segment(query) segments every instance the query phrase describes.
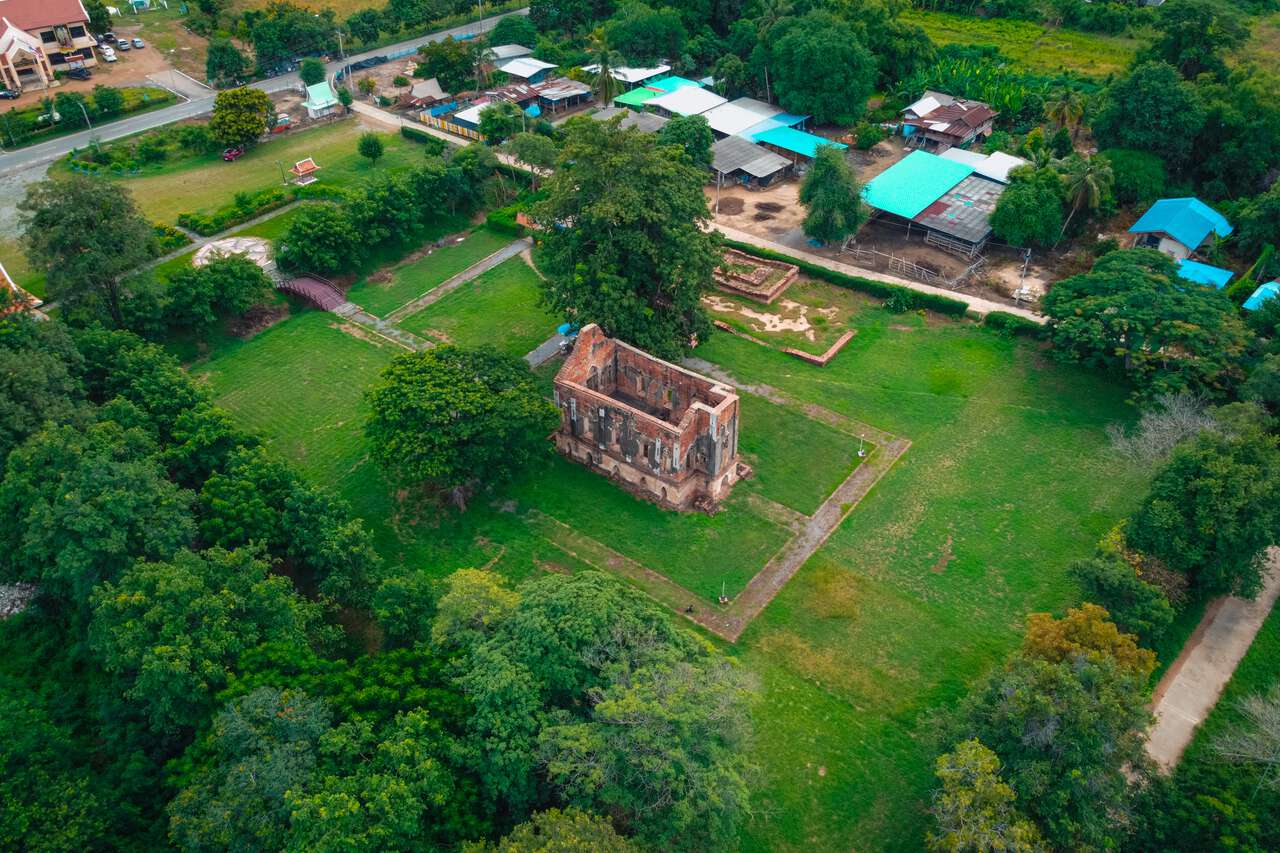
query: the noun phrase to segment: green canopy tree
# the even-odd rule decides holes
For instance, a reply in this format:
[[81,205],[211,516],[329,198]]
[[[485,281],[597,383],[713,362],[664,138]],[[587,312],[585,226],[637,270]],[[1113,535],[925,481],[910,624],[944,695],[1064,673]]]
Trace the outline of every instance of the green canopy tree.
[[1151,396],[1185,390],[1220,397],[1241,378],[1240,361],[1249,337],[1232,303],[1220,292],[1190,284],[1179,276],[1170,258],[1152,249],[1135,249],[1111,252],[1096,261],[1092,271],[1056,283],[1041,303],[1049,319],[1049,336],[1060,357],[1094,367],[1121,371],[1131,379],[1139,394]]
[[1148,55],[1163,61],[1176,68],[1186,80],[1193,80],[1204,72],[1219,72],[1225,69],[1224,56],[1245,44],[1249,37],[1249,29],[1241,15],[1234,7],[1212,0],[1180,0],[1157,7],[1154,19],[1155,38],[1148,50]]
[[1204,432],[1192,442],[1176,449],[1168,463],[1158,472],[1144,502],[1127,527],[1127,541],[1141,552],[1158,557],[1169,567],[1189,575],[1195,588],[1204,595],[1231,594],[1252,598],[1261,587],[1264,550],[1274,541],[1280,514],[1280,459],[1275,438],[1255,431],[1239,435]]
[[699,299],[712,287],[712,274],[719,262],[718,239],[701,228],[710,217],[702,187],[706,175],[683,158],[671,158],[653,135],[588,120],[570,120],[555,173],[544,185],[549,197],[534,207],[533,218],[545,230],[539,256],[544,297],[552,310],[582,324],[596,322],[608,333],[663,358],[677,358],[687,350],[692,339],[705,340],[712,327]]
[[668,121],[657,134],[661,144],[679,147],[688,158],[692,164],[702,169],[709,169],[712,162],[711,148],[715,141],[715,137],[705,117],[700,115],[678,116]]
[[347,210],[333,203],[307,204],[292,222],[276,247],[276,260],[282,269],[293,271],[312,271],[323,275],[345,271],[355,267],[364,256],[366,244],[363,238],[357,231]]
[[358,153],[372,164],[382,157],[385,151],[385,147],[380,135],[373,132],[367,132],[360,135],[357,145]]
[[168,289],[170,294],[169,312],[173,322],[201,331],[205,330],[221,316],[234,316],[242,314],[269,297],[273,286],[270,278],[256,263],[243,256],[234,255],[214,259],[204,266],[186,268],[170,276]]
[[571,807],[562,811],[554,808],[534,814],[528,821],[519,825],[497,842],[476,845],[474,849],[468,849],[466,853],[639,853],[639,847],[615,831],[608,820]]
[[1119,555],[1103,553],[1091,558],[1078,561],[1069,567],[1069,573],[1080,583],[1087,601],[1097,602],[1107,610],[1117,626],[1123,631],[1137,634],[1147,646],[1159,638],[1174,620],[1174,611],[1162,590],[1140,578],[1134,568]]
[[11,450],[50,422],[67,423],[83,411],[84,392],[76,374],[81,358],[63,324],[38,321],[25,312],[18,311],[0,315],[0,459],[6,458]]
[[269,573],[268,566],[249,551],[224,551],[216,548],[199,553],[181,551],[167,562],[140,562],[125,571],[117,581],[107,581],[93,593],[89,642],[104,668],[117,677],[125,697],[145,713],[155,732],[172,732],[198,724],[209,712],[213,696],[225,685],[240,654],[266,641],[306,645],[310,625],[318,619],[319,608],[296,594],[289,579]]
[[209,124],[210,131],[218,141],[227,146],[246,145],[256,141],[267,129],[267,121],[274,108],[269,96],[261,90],[253,87],[241,87],[220,92],[216,96],[212,115]]
[[358,10],[346,18],[346,27],[353,37],[359,40],[363,43],[368,44],[376,41],[383,26],[383,18],[377,9],[368,8]]
[[1056,171],[1049,167],[1034,169],[1028,165],[1013,170],[1007,187],[1000,197],[990,219],[992,230],[997,237],[1015,246],[1051,246],[1059,240],[1065,227],[1063,213],[1064,191],[1062,182]]
[[313,57],[306,57],[301,63],[299,69],[299,76],[303,84],[309,86],[323,81],[326,77],[326,72],[324,64],[322,61]]
[[1111,166],[1113,178],[1113,190],[1116,200],[1122,204],[1151,203],[1163,195],[1168,179],[1167,171],[1160,157],[1149,152],[1126,149],[1110,148],[1096,155],[1107,159]]
[[[1099,111],[1093,122],[1094,135],[1102,148],[1113,147],[1148,151],[1161,157],[1171,170],[1180,170],[1188,163],[1196,137],[1206,121],[1205,109],[1194,88],[1180,77],[1176,69],[1164,62],[1145,62],[1135,67],[1111,85],[1103,94]],[[1150,128],[1177,128],[1177,132],[1153,133]]]
[[441,41],[424,44],[418,50],[418,66],[414,76],[425,78],[435,77],[445,91],[459,92],[473,85],[477,58],[477,46],[470,41],[457,41],[450,36]]
[[588,35],[586,48],[592,64],[597,66],[593,87],[594,94],[600,104],[610,104],[619,91],[620,83],[612,74],[612,70],[625,65],[625,60],[620,52],[610,42],[608,34],[604,27],[597,27]]
[[522,132],[514,135],[507,145],[507,151],[518,160],[532,168],[531,178],[533,191],[537,191],[539,180],[539,172],[547,172],[554,166],[557,155],[556,145],[553,140],[539,133]]
[[670,7],[654,8],[639,0],[625,0],[604,27],[608,43],[631,62],[640,65],[653,64],[665,58],[677,58],[683,55],[687,34],[678,11]]
[[538,33],[533,23],[527,15],[507,15],[498,21],[488,36],[488,42],[493,45],[516,44],[532,48],[536,43]]
[[767,45],[778,101],[789,112],[811,115],[816,123],[852,124],[860,118],[876,81],[878,72],[875,58],[851,25],[829,12],[814,11],[800,17],[784,18],[769,31]]
[[997,850],[1024,853],[1048,850],[1036,826],[1018,812],[1014,790],[1000,777],[1001,764],[998,756],[976,739],[968,739],[937,759],[934,772],[942,786],[935,794],[932,812],[938,831],[928,833],[927,842],[930,850],[948,853],[974,853]]
[[509,101],[498,100],[481,109],[478,129],[483,137],[492,144],[499,144],[519,133],[525,125],[525,115],[519,106]]
[[861,198],[862,189],[852,168],[840,148],[823,145],[818,147],[815,157],[801,184],[798,200],[808,208],[803,224],[804,234],[823,243],[839,243],[859,230],[869,217],[870,211]]
[[1082,210],[1090,214],[1096,212],[1112,199],[1113,174],[1110,164],[1106,158],[1099,157],[1085,158],[1073,153],[1064,163],[1062,177],[1069,208],[1060,236],[1064,235],[1075,215]]
[[61,303],[70,315],[105,319],[117,327],[123,324],[122,303],[126,296],[119,279],[151,257],[152,227],[140,214],[128,190],[101,179],[74,174],[66,179],[40,181],[29,186],[25,197],[18,204],[25,252],[32,265],[46,274],[48,297]]
[[448,346],[397,356],[382,373],[377,384],[366,394],[371,410],[365,429],[372,455],[393,481],[403,485],[429,488],[463,507],[467,496],[479,486],[487,487],[509,480],[535,457],[560,417],[558,410],[544,397],[526,363],[489,347],[469,350]]

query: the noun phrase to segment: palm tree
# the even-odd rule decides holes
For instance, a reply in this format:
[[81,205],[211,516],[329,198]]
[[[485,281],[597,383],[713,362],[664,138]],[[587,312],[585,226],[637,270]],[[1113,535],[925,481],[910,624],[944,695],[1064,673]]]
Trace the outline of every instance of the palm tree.
[[597,65],[594,89],[598,102],[607,106],[618,93],[618,81],[612,76],[613,69],[622,66],[625,61],[618,51],[610,47],[604,28],[599,26],[588,35],[587,49],[593,63]]
[[1084,158],[1078,155],[1073,155],[1061,163],[1065,166],[1063,178],[1068,198],[1071,202],[1071,210],[1064,223],[1061,236],[1065,234],[1072,218],[1082,206],[1092,212],[1099,208],[1111,189],[1113,181],[1113,173],[1110,163],[1103,157]]
[[1067,128],[1070,132],[1074,142],[1084,115],[1085,107],[1085,101],[1083,96],[1078,90],[1068,89],[1063,91],[1055,98],[1045,105],[1046,116],[1059,127]]

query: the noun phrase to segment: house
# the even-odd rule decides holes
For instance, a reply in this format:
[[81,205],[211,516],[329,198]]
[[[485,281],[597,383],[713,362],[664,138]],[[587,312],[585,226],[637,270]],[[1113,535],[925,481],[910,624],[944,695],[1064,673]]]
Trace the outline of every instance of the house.
[[1133,247],[1154,248],[1177,260],[1184,260],[1212,241],[1214,237],[1225,238],[1234,230],[1226,218],[1195,197],[1160,199],[1128,230],[1134,236]]
[[739,397],[730,386],[657,358],[621,341],[606,337],[597,324],[584,326],[554,381],[554,401],[563,418],[553,440],[563,455],[603,474],[639,496],[678,509],[700,508],[722,501],[747,467],[740,465],[738,451]]
[[673,91],[662,94],[647,101],[645,107],[667,117],[698,115],[727,102],[726,99],[710,91],[694,85],[679,87]]
[[966,258],[972,258],[984,247],[992,232],[989,220],[1005,188],[1004,184],[978,174],[971,165],[916,149],[868,182],[863,189],[863,198],[876,214],[906,224],[908,238],[914,223],[924,231],[926,242]]
[[1261,284],[1242,305],[1247,310],[1254,311],[1258,310],[1268,301],[1275,298],[1280,295],[1280,280]]
[[47,88],[55,84],[54,72],[96,65],[96,41],[89,31],[89,16],[80,0],[0,0],[0,82],[7,88],[20,90],[26,87]]
[[447,102],[450,98],[449,94],[444,92],[437,79],[434,77],[414,83],[409,92],[399,95],[397,102],[397,107],[406,108],[426,109],[440,103]]
[[326,79],[306,87],[307,96],[303,104],[310,118],[315,119],[335,114],[340,104],[337,96]]
[[713,158],[712,169],[719,182],[739,184],[751,189],[766,187],[790,174],[793,164],[789,159],[739,136],[729,136],[715,143],[710,150]]
[[558,66],[529,57],[521,57],[504,62],[498,65],[498,70],[512,78],[532,84],[544,81],[551,70]]
[[943,93],[926,91],[923,96],[902,111],[903,120],[902,131],[910,146],[941,153],[952,147],[965,147],[991,136],[994,120],[998,113],[985,103],[957,98]]
[[842,150],[847,149],[847,145],[788,126],[774,126],[762,131],[756,131],[754,127],[750,129],[750,139],[764,147],[785,157],[801,171],[816,155],[818,147],[826,145]]
[[1234,274],[1232,271],[1207,264],[1188,259],[1182,259],[1177,262],[1177,271],[1179,276],[1184,279],[1199,284],[1221,290],[1229,283]]

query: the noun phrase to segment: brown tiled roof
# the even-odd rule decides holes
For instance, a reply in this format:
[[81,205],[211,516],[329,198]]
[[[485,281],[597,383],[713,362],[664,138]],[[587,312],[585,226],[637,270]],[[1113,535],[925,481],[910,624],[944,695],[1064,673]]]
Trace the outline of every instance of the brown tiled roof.
[[0,17],[8,19],[14,25],[24,30],[37,30],[55,25],[87,21],[89,16],[79,0],[0,0]]
[[918,120],[924,124],[947,123],[946,129],[933,131],[957,137],[967,136],[969,132],[995,117],[997,113],[984,103],[972,101],[958,101],[939,108]]

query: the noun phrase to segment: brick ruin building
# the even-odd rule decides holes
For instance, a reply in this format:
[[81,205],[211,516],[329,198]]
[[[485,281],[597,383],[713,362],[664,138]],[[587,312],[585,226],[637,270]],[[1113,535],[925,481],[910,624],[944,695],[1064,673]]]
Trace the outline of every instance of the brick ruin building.
[[678,509],[709,508],[724,499],[735,482],[749,470],[738,459],[739,398],[731,387],[651,356],[620,341],[606,337],[597,324],[583,327],[569,356],[555,378],[555,402],[562,412],[561,428],[554,434],[558,451],[608,475],[638,495]]

